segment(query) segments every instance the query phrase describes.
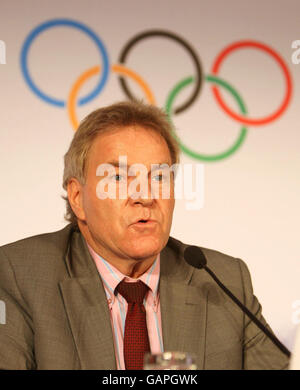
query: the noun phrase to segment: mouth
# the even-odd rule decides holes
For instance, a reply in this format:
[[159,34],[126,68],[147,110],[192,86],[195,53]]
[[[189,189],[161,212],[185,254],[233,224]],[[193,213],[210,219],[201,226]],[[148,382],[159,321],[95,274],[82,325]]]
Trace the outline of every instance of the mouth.
[[135,228],[154,228],[156,226],[157,222],[155,220],[149,219],[140,219],[131,225]]

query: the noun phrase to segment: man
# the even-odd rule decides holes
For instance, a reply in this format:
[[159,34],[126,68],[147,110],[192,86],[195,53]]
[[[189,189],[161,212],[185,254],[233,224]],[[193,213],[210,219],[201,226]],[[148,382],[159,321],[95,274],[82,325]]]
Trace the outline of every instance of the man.
[[[67,218],[70,223],[62,230],[25,239],[0,247],[0,298],[6,305],[6,323],[0,326],[0,369],[141,369],[144,352],[181,351],[195,354],[198,369],[281,369],[287,367],[288,361],[272,342],[235,306],[205,272],[192,267],[185,262],[183,255],[186,245],[169,236],[174,206],[174,170],[165,170],[178,162],[178,146],[171,134],[170,125],[164,113],[153,106],[126,102],[93,111],[80,125],[66,154],[63,185],[67,192]],[[208,249],[203,249],[209,266],[233,292],[262,322],[261,307],[253,293],[249,272],[242,261]],[[162,196],[167,186],[170,196]]]

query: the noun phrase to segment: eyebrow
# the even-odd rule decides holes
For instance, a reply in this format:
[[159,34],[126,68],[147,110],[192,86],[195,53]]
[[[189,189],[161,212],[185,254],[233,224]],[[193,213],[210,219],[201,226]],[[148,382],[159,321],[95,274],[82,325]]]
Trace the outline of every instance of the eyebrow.
[[129,165],[127,164],[119,164],[121,163],[117,160],[114,160],[110,161],[104,164],[109,164],[115,167],[124,168],[125,168]]
[[[130,164],[123,164],[121,163],[117,160],[113,160],[108,162],[105,164],[110,164],[115,167],[122,168],[127,168],[131,166]],[[168,165],[166,166],[170,167],[168,163],[169,162],[161,162],[157,163],[150,164],[152,165],[159,165],[153,170],[164,169],[167,167],[159,167],[162,165]]]

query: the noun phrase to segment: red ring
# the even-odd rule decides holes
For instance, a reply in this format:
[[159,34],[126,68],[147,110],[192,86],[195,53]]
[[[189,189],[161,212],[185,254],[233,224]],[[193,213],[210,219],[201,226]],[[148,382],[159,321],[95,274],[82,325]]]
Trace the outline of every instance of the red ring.
[[221,63],[228,54],[233,51],[245,47],[252,47],[263,50],[272,56],[276,61],[279,65],[283,71],[286,83],[286,92],[283,101],[281,105],[275,112],[270,115],[263,118],[252,119],[243,116],[236,113],[226,106],[221,97],[218,87],[214,86],[212,87],[213,93],[217,101],[226,113],[234,119],[243,124],[254,125],[263,125],[269,123],[274,120],[278,118],[284,111],[287,107],[289,103],[291,97],[292,91],[292,83],[291,76],[287,67],[283,60],[274,50],[263,44],[255,41],[240,41],[235,43],[234,43],[227,47],[220,53],[212,67],[212,73],[217,75],[220,67]]

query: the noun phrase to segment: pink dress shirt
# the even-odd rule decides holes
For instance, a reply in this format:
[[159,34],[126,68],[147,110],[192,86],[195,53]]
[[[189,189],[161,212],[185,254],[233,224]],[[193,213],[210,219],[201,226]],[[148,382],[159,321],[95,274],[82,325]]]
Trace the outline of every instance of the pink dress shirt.
[[152,266],[142,275],[137,279],[131,278],[123,274],[99,255],[88,245],[88,248],[94,260],[102,280],[107,298],[107,301],[110,311],[111,324],[113,332],[115,354],[117,365],[117,369],[124,371],[125,367],[123,349],[123,345],[125,322],[128,304],[124,298],[119,294],[115,295],[114,292],[117,286],[124,278],[128,282],[135,282],[139,280],[143,281],[150,289],[144,301],[148,333],[151,353],[158,353],[163,352],[163,346],[161,322],[161,313],[158,287],[159,283],[160,267],[160,255],[158,255]]

